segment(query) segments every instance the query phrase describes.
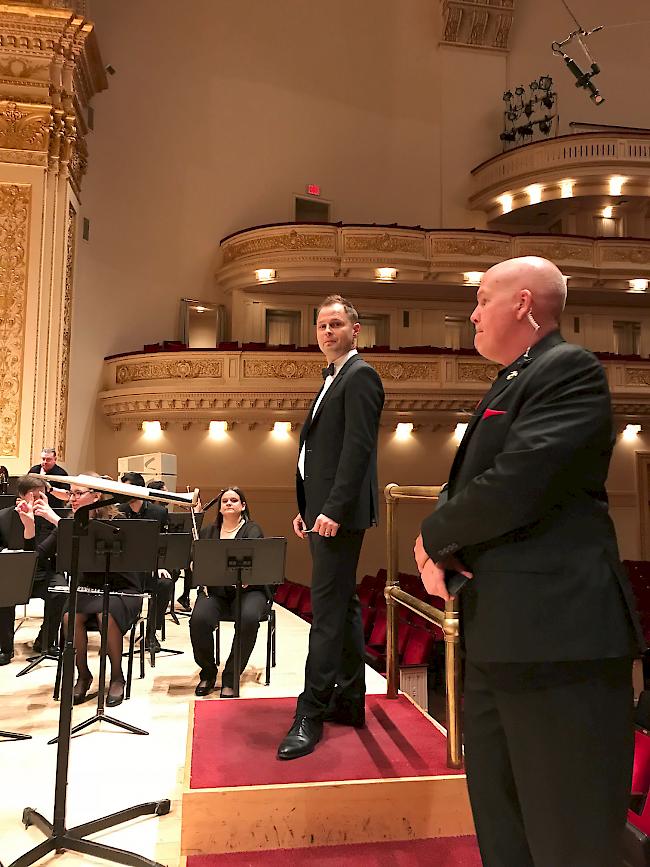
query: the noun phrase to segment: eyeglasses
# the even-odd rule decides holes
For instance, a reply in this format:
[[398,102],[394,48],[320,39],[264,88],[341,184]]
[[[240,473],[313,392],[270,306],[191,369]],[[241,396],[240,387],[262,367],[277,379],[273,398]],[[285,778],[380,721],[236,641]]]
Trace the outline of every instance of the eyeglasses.
[[72,491],[70,494],[70,499],[77,499],[91,492],[90,490],[85,490],[81,491],[75,490],[77,491]]

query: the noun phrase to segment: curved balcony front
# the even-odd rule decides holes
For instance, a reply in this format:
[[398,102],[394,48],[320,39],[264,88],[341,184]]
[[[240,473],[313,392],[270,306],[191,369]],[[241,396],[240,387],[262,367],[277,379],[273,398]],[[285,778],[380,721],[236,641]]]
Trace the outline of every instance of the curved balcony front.
[[[276,421],[288,421],[295,425],[302,423],[321,382],[322,356],[317,352],[245,351],[196,350],[180,352],[137,353],[109,358],[104,363],[103,386],[98,398],[104,416],[115,429],[130,425],[139,427],[143,421],[156,420],[165,425],[174,424],[186,429],[193,425],[207,426],[211,420],[226,421],[230,424],[271,425]],[[497,366],[470,352],[401,352],[369,352],[363,357],[376,368],[384,383],[386,400],[382,423],[388,426],[405,420],[433,430],[452,428],[459,421],[465,420],[497,374]],[[642,420],[650,417],[650,361],[639,359],[610,359],[603,360],[612,392],[615,412],[622,419]]]
[[543,202],[582,197],[650,197],[650,134],[642,132],[618,135],[607,132],[591,132],[563,136],[533,143],[509,150],[482,163],[472,170],[472,191],[469,202],[471,208],[485,213],[489,222],[493,223],[505,214]]

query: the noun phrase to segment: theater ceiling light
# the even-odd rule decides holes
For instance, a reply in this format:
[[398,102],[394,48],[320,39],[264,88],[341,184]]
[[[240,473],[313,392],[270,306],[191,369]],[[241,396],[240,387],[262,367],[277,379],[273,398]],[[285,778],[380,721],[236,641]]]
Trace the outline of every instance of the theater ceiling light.
[[228,427],[228,422],[214,420],[209,422],[209,435],[211,439],[218,440],[226,438]]
[[485,272],[471,271],[469,272],[464,272],[464,282],[468,285],[479,285],[482,278]]
[[647,290],[650,282],[648,279],[639,278],[635,278],[628,281],[630,290],[636,292],[642,292]]
[[627,441],[634,441],[639,434],[641,430],[641,425],[637,424],[628,424],[623,431],[623,439]]
[[454,437],[455,441],[459,444],[463,438],[464,435],[468,427],[468,423],[457,423],[454,433]]
[[291,422],[287,421],[280,421],[274,423],[273,427],[272,432],[273,437],[277,439],[288,439],[292,428]]
[[573,196],[573,180],[569,179],[564,179],[561,183],[561,198],[568,198]]
[[376,278],[380,280],[389,281],[395,280],[398,272],[397,269],[388,267],[383,267],[375,269]]
[[532,205],[540,203],[542,199],[542,188],[541,184],[533,184],[526,187],[526,192],[529,198],[529,203]]
[[160,436],[162,432],[162,426],[160,421],[155,420],[153,421],[142,421],[142,429],[145,437],[149,439],[154,439]]
[[409,422],[410,423],[398,423],[396,427],[395,435],[397,440],[404,441],[409,439],[413,431],[414,427],[413,423]]
[[613,215],[613,206],[609,205],[604,208],[602,212],[602,216],[607,219],[611,219]]
[[267,282],[272,280],[276,278],[276,269],[255,269],[255,276],[258,282]]
[[512,194],[506,193],[498,197],[497,201],[498,201],[502,208],[502,213],[505,214],[511,212],[513,208],[513,198]]
[[610,195],[615,196],[621,195],[622,189],[625,182],[627,178],[620,176],[612,176],[609,180],[609,191]]

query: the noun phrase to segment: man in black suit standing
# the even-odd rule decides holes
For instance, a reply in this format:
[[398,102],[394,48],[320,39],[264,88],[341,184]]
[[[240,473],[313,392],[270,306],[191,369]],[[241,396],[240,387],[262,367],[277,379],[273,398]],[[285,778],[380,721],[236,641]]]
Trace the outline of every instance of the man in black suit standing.
[[308,535],[313,566],[311,591],[313,616],[303,692],[298,698],[295,721],[278,748],[279,759],[294,759],[312,752],[320,739],[324,719],[360,727],[365,724],[365,692],[364,643],[360,605],[356,590],[356,571],[365,531],[378,522],[377,472],[376,467],[379,420],[385,397],[380,377],[358,354],[355,345],[360,326],[356,309],[340,295],[326,297],[317,312],[317,341],[329,365],[323,371],[324,382],[301,430],[296,480],[299,511],[293,522],[294,533],[302,540]]
[[[68,475],[67,471],[57,463],[57,454],[55,448],[44,448],[41,453],[41,462],[30,468],[29,473],[35,473],[51,475],[64,476]],[[70,494],[68,485],[60,485],[53,488],[50,483],[47,494],[48,502],[51,508],[62,508],[62,500],[64,504],[68,502]]]
[[471,319],[476,328],[475,345],[482,356],[504,367],[474,413],[451,468],[447,500],[423,522],[414,552],[427,591],[446,600],[445,569],[463,570],[469,579],[460,592],[461,623],[466,657],[464,723],[468,786],[484,867],[617,867],[630,789],[633,743],[632,659],[643,646],[628,581],[620,562],[614,528],[609,517],[605,485],[614,439],[610,396],[605,372],[597,359],[582,347],[565,343],[558,330],[567,292],[563,276],[551,262],[534,256],[499,263],[484,274]]

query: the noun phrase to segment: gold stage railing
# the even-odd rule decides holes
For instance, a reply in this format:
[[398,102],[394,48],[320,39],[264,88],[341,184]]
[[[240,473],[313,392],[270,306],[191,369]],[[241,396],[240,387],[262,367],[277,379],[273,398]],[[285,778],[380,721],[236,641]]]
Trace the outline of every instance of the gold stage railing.
[[400,681],[400,674],[398,654],[398,605],[402,605],[439,626],[444,633],[445,651],[447,721],[447,767],[460,768],[463,764],[460,717],[460,682],[459,617],[456,600],[446,603],[444,612],[402,590],[399,586],[399,536],[397,520],[397,511],[400,500],[437,500],[441,486],[401,486],[389,483],[384,490],[387,507],[387,546],[388,562],[385,592],[387,607],[387,644],[388,698],[397,698]]

